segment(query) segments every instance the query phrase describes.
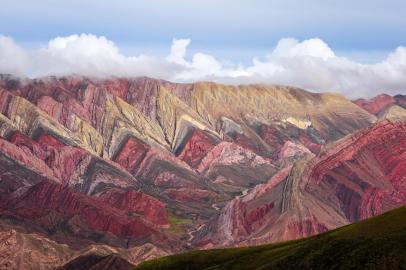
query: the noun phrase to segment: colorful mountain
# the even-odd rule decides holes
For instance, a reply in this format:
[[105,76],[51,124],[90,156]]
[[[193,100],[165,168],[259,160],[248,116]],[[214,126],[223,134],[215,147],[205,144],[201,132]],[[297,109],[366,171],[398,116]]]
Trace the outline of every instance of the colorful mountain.
[[5,242],[12,242],[12,249],[2,246],[3,251],[15,250],[0,259],[0,263],[11,269],[25,269],[33,256],[38,269],[74,266],[88,260],[91,265],[126,265],[121,258],[134,265],[147,259],[199,248],[242,246],[296,239],[320,233],[386,212],[406,203],[406,188],[404,176],[406,172],[406,124],[402,98],[398,96],[392,98],[395,102],[373,113],[362,104],[333,93],[312,93],[294,87],[265,85],[225,85],[208,82],[181,84],[148,78],[121,78],[97,79],[78,76],[31,79],[0,75],[0,235]]
[[382,114],[383,111],[388,108],[394,105],[396,105],[403,108],[406,108],[406,95],[399,95],[391,96],[386,94],[382,94],[369,99],[358,99],[353,102],[358,105],[364,109],[372,114],[377,115]]

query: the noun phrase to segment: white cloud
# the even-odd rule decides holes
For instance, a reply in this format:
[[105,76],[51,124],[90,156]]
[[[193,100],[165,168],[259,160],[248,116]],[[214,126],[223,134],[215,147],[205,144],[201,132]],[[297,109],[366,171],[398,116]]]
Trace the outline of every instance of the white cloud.
[[177,69],[174,65],[163,59],[151,56],[143,55],[128,57],[120,53],[119,49],[114,43],[103,36],[99,37],[89,34],[83,34],[81,35],[73,35],[65,37],[58,37],[49,41],[46,47],[30,53],[32,59],[30,67],[27,65],[26,74],[35,77],[47,75],[55,75],[76,74],[101,77],[112,76],[142,76],[171,77]]
[[261,82],[294,85],[316,91],[337,91],[351,97],[370,96],[383,92],[391,94],[406,92],[406,47],[399,47],[387,56],[385,60],[375,64],[362,64],[336,55],[326,43],[318,38],[300,41],[291,38],[281,39],[273,50],[262,59],[254,58],[249,66],[237,65],[223,62],[211,55],[202,53],[195,53],[187,60],[187,47],[191,44],[191,39],[173,39],[169,54],[166,58],[148,55],[128,56],[123,55],[114,43],[103,36],[99,37],[91,34],[83,34],[55,38],[49,41],[47,45],[40,49],[32,51],[23,49],[10,38],[0,35],[0,72],[35,77],[50,75],[63,75],[76,74],[101,77],[112,76],[148,76],[177,81],[211,80],[229,83],[256,83]]
[[173,39],[172,44],[170,51],[170,53],[167,58],[168,62],[179,63],[177,64],[187,65],[187,63],[185,60],[186,53],[187,47],[190,44],[191,40],[189,39]]
[[334,53],[328,46],[328,45],[318,38],[306,40],[300,43],[298,40],[291,38],[282,38],[278,43],[276,47],[272,53],[272,56],[284,58],[289,57],[289,58],[310,56],[311,57],[320,58],[324,60],[336,57]]
[[19,75],[25,75],[24,72],[26,67],[29,66],[29,58],[25,51],[16,44],[11,38],[0,35],[0,73],[9,73]]

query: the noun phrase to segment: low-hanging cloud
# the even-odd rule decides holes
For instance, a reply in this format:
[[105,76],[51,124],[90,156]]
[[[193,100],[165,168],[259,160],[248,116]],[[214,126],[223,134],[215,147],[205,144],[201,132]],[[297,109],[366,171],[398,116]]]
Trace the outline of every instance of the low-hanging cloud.
[[167,57],[159,57],[150,55],[124,56],[112,40],[89,34],[53,38],[45,47],[32,51],[23,48],[10,38],[0,35],[0,73],[9,73],[21,76],[38,77],[50,75],[66,75],[75,74],[98,77],[119,76],[148,76],[180,82],[187,82],[201,80],[210,80],[228,83],[268,83],[292,85],[316,91],[333,91],[340,92],[350,97],[369,96],[384,92],[389,94],[406,93],[406,47],[399,47],[388,55],[386,59],[381,62],[373,64],[362,64],[336,55],[332,49],[323,41],[317,38],[301,41],[291,38],[281,39],[273,50],[261,59],[255,57],[250,65],[225,64],[212,55],[201,53],[194,53],[190,60],[186,59],[187,48],[191,44],[191,39],[174,39]]

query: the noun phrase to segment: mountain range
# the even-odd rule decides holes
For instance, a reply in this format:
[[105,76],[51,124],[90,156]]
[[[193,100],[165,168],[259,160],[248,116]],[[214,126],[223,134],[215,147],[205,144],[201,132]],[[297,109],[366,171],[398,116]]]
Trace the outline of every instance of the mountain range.
[[146,260],[196,249],[249,246],[297,239],[319,234],[378,215],[406,204],[406,95],[382,95],[369,99],[350,100],[337,93],[313,93],[293,87],[274,85],[226,85],[210,82],[183,84],[143,77],[99,79],[77,76],[31,79],[0,75],[0,240],[0,269],[88,269],[129,268]]

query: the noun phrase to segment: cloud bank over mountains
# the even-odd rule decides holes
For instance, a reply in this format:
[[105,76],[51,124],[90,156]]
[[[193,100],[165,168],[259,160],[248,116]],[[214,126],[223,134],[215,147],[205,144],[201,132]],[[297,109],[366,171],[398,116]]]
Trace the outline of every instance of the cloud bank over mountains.
[[55,38],[49,41],[47,45],[37,50],[28,50],[16,43],[12,38],[0,35],[0,73],[9,73],[21,76],[38,77],[50,75],[66,75],[75,74],[98,77],[119,76],[149,76],[179,82],[187,82],[201,80],[209,80],[226,83],[267,83],[293,85],[315,91],[331,91],[340,92],[350,97],[371,96],[384,92],[391,94],[406,93],[406,47],[399,47],[388,55],[386,59],[381,62],[373,64],[363,64],[336,55],[332,49],[323,41],[317,38],[300,41],[292,38],[280,39],[275,48],[270,48],[270,53],[262,58],[253,58],[251,65],[244,65],[222,61],[211,55],[203,53],[195,53],[189,60],[186,56],[188,47],[191,43],[191,39],[174,39],[166,57],[161,57],[150,55],[127,56],[121,53],[117,45],[106,37],[89,34],[82,34]]

